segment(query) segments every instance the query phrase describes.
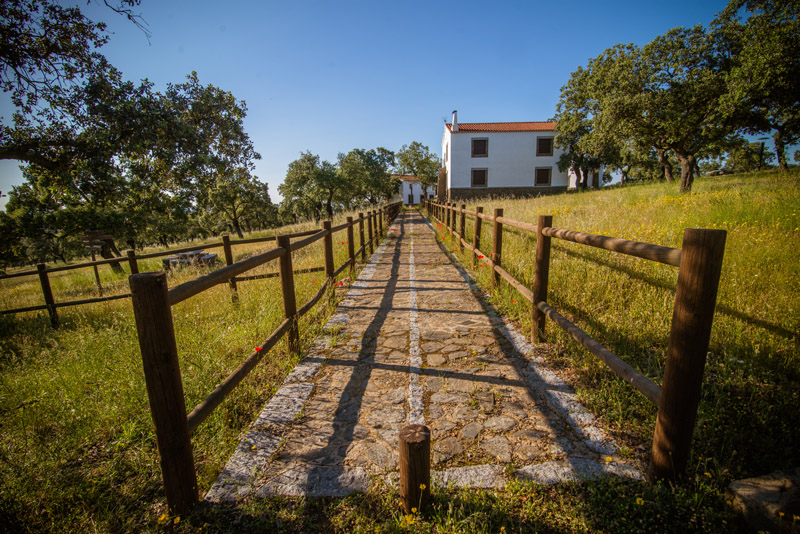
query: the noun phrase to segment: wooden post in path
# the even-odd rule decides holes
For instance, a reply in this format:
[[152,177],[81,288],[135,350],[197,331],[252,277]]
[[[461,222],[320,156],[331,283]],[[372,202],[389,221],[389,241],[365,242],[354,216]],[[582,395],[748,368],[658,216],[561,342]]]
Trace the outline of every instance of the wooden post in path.
[[373,229],[373,213],[374,213],[371,209],[368,213],[367,223],[368,231],[368,241],[369,253],[371,256],[374,252]]
[[198,501],[197,479],[194,465],[181,376],[165,272],[132,274],[129,278],[133,306],[151,414],[153,419],[168,507],[172,514],[186,514]]
[[480,216],[483,212],[483,207],[476,207],[476,214],[474,224],[473,240],[472,243],[473,247],[472,262],[472,267],[475,268],[477,260],[478,253],[477,251],[480,246],[481,242],[481,232],[482,220]]
[[725,230],[686,229],[684,233],[672,321],[648,476],[651,481],[662,479],[675,479],[683,476],[686,469],[700,396],[705,363],[712,326],[726,238]]
[[361,259],[362,263],[366,263],[366,249],[365,245],[364,224],[364,214],[360,212],[359,215],[359,231],[360,241]]
[[493,261],[491,283],[493,289],[497,287],[500,279],[500,275],[494,268],[494,266],[501,266],[502,244],[502,224],[496,219],[503,216],[503,208],[496,208],[494,211],[493,238],[492,263]]
[[543,228],[552,226],[552,216],[548,215],[542,215],[538,217],[537,234],[537,239],[535,263],[535,270],[533,292],[531,343],[544,342],[545,322],[546,316],[537,306],[538,302],[546,301],[548,288],[550,256],[551,238],[542,234]]
[[399,435],[399,464],[400,492],[403,509],[406,514],[411,514],[414,508],[419,514],[426,508],[430,498],[430,465],[431,435],[428,426],[417,424],[412,424],[401,428]]
[[[227,233],[222,236],[223,241],[223,245],[226,263],[229,266],[233,264],[233,260],[232,251],[230,243],[230,237]],[[235,277],[232,277],[229,281],[229,286],[232,292],[232,302],[237,303],[238,301],[238,292]]]
[[131,249],[126,252],[129,263],[131,274],[138,274],[139,272],[138,263],[136,258],[135,251]]
[[290,247],[290,236],[280,235],[277,238],[278,247],[285,249],[285,254],[280,257],[279,264],[280,277],[282,289],[282,297],[285,318],[290,319],[292,323],[287,333],[287,341],[288,351],[293,354],[299,352],[299,328],[297,318],[296,300],[293,273],[292,261]]
[[59,321],[55,304],[45,264],[43,263],[37,264],[37,269],[42,289],[43,295],[51,321],[51,326],[58,329]]
[[354,271],[355,267],[355,261],[354,242],[353,244],[354,236],[353,225],[354,225],[352,216],[347,216],[346,219],[347,224],[348,224],[346,232],[347,238],[348,260],[350,264],[350,270],[351,276]]
[[326,278],[333,278],[334,268],[333,247],[332,242],[331,221],[328,220],[322,221],[321,226],[322,230],[328,231],[327,235],[323,237],[324,251],[324,266]]
[[464,249],[463,242],[466,238],[465,234],[466,204],[461,204],[460,216],[459,223],[459,231],[460,235],[459,242],[459,250],[463,252]]

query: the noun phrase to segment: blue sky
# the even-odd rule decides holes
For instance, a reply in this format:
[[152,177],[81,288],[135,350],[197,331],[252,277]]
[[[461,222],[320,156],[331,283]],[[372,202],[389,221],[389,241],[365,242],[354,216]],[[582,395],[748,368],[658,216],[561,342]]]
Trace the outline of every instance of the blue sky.
[[[170,82],[179,83],[194,69],[203,83],[215,84],[247,102],[246,128],[262,158],[256,165],[255,175],[269,183],[273,200],[279,200],[277,189],[290,162],[306,149],[334,163],[339,152],[381,146],[394,150],[417,139],[439,154],[443,120],[456,108],[461,122],[532,121],[552,118],[561,88],[573,70],[615,43],[643,44],[672,27],[707,24],[728,2],[707,0],[660,2],[637,1],[605,2],[592,1],[396,2],[341,0],[337,2],[280,1],[143,0],[140,10],[152,33],[150,43],[139,29],[101,5],[80,5],[89,18],[106,21],[113,35],[102,51],[129,80],[149,79],[161,90]],[[0,191],[22,182],[17,162],[0,161]],[[6,98],[0,101],[0,113],[6,122],[12,113]]]

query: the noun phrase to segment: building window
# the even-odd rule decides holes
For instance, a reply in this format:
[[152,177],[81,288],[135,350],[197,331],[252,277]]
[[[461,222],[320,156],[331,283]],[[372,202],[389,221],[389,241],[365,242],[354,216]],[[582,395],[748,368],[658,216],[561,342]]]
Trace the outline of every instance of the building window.
[[472,157],[488,157],[488,138],[474,138],[471,140],[472,144]]
[[472,169],[471,174],[471,187],[487,187],[488,181],[488,169]]
[[537,137],[536,156],[553,156],[554,137]]
[[549,186],[551,183],[552,167],[543,167],[541,168],[535,168],[535,186]]

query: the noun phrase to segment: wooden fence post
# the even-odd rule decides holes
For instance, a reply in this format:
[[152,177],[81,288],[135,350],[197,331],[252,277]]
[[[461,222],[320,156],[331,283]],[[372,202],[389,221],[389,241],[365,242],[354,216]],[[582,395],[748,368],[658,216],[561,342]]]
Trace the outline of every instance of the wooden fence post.
[[459,243],[459,250],[463,252],[464,248],[463,246],[463,242],[466,238],[465,233],[465,225],[466,213],[465,215],[466,205],[461,203],[461,210],[459,222],[459,230],[460,234]]
[[[103,295],[103,290],[100,279],[98,267],[97,265],[93,265],[93,271],[94,273],[99,295],[101,298]],[[91,251],[92,262],[96,262],[96,255],[94,251]]]
[[502,244],[502,224],[496,219],[503,216],[503,208],[496,208],[494,211],[493,238],[492,263],[493,261],[491,282],[493,289],[497,287],[500,279],[500,275],[494,268],[494,266],[501,266]]
[[399,467],[401,500],[405,513],[412,514],[412,508],[417,509],[417,513],[421,513],[426,508],[430,498],[430,453],[431,435],[428,426],[417,424],[412,424],[401,428],[399,435]]
[[132,274],[129,278],[133,306],[151,414],[153,419],[168,507],[172,514],[186,514],[198,501],[198,491],[178,357],[165,272]]
[[445,212],[445,219],[446,226],[449,231],[450,223],[450,215],[451,211],[449,202],[444,206]]
[[286,319],[290,319],[291,323],[287,335],[287,339],[288,349],[290,353],[295,353],[299,352],[299,329],[297,317],[296,299],[293,275],[292,261],[289,236],[283,235],[277,236],[277,246],[286,250],[286,253],[280,257],[279,264],[280,277],[282,289],[284,315]]
[[346,221],[348,225],[346,232],[347,238],[348,260],[350,263],[350,269],[351,275],[355,268],[355,263],[354,242],[353,244],[354,236],[353,225],[354,225],[352,216],[347,216]]
[[542,234],[543,228],[552,226],[552,216],[548,215],[540,215],[538,219],[537,232],[537,238],[533,292],[531,343],[534,344],[538,341],[544,342],[545,322],[546,316],[537,306],[538,302],[546,301],[548,288],[551,238]]
[[59,321],[55,304],[45,264],[43,263],[37,264],[37,269],[42,289],[43,295],[51,321],[51,326],[58,329]]
[[[228,234],[224,234],[222,237],[226,264],[228,266],[233,264],[233,260],[232,251],[230,243],[230,238]],[[232,291],[232,300],[234,303],[238,302],[238,292],[235,277],[232,277],[229,281],[229,286]]]
[[712,326],[726,238],[725,230],[686,229],[684,233],[672,321],[648,476],[651,481],[659,479],[675,479],[684,475],[688,461],[697,410],[701,394],[703,374]]
[[321,225],[322,229],[328,231],[327,235],[323,237],[324,251],[324,266],[326,278],[333,278],[334,268],[333,247],[332,242],[331,221],[327,220],[322,222]]
[[129,263],[131,274],[138,274],[139,272],[138,264],[134,250],[129,250],[126,252]]
[[476,215],[474,225],[474,232],[472,245],[473,245],[472,263],[472,267],[475,268],[477,260],[478,253],[478,249],[481,243],[481,234],[482,220],[480,216],[483,212],[483,207],[476,207]]
[[373,231],[373,212],[371,209],[368,213],[367,223],[368,229],[368,241],[369,253],[371,256],[374,252]]
[[384,208],[383,207],[379,209],[378,224],[378,228],[379,226],[378,234],[379,238],[383,236],[384,235],[383,228],[383,221],[385,214]]
[[362,263],[366,263],[366,251],[364,229],[364,214],[360,212],[359,215],[359,233],[360,241],[361,259]]

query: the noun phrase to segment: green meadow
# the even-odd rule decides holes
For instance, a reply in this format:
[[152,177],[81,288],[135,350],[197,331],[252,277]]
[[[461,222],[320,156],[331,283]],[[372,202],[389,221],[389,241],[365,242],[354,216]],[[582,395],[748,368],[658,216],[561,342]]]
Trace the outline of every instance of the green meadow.
[[[723,228],[729,233],[689,472],[680,485],[650,484],[612,479],[548,487],[516,482],[501,491],[434,489],[432,506],[425,515],[403,516],[395,489],[376,486],[370,493],[335,499],[278,498],[248,501],[238,508],[199,507],[188,517],[166,516],[159,464],[129,299],[60,309],[61,327],[53,331],[45,311],[0,316],[0,531],[37,532],[602,532],[746,532],[742,520],[726,501],[725,488],[734,479],[796,467],[800,460],[800,362],[800,283],[800,173],[766,173],[698,179],[691,194],[680,195],[671,184],[634,185],[530,199],[496,199],[470,203],[467,207],[503,208],[505,217],[535,223],[539,215],[553,215],[553,226],[680,248],[684,228]],[[678,269],[564,241],[552,240],[549,304],[657,383],[661,381]],[[233,305],[228,285],[220,285],[173,307],[173,314],[187,407],[194,406],[280,323],[282,316],[278,278],[239,283],[239,305]],[[568,380],[630,459],[645,468],[657,409],[549,321],[544,349],[550,363]],[[249,425],[296,361],[281,343],[192,436],[201,493],[209,488]],[[470,255],[455,252],[477,279],[489,301],[526,331],[530,329],[530,306],[505,283],[492,291],[487,268],[471,268]],[[502,265],[529,286],[533,279],[535,237],[506,227]],[[97,296],[92,270],[55,273],[51,281],[56,301]],[[38,278],[0,279],[0,309],[41,304]],[[322,301],[301,323],[302,342],[306,348],[333,309]],[[299,305],[309,299],[325,280],[318,272],[295,277]],[[294,269],[322,266],[321,241],[294,255]],[[127,277],[100,269],[106,295],[127,292]],[[236,246],[233,254],[238,261],[275,245],[270,243]],[[344,231],[333,236],[337,267],[347,257]],[[170,274],[170,287],[203,272],[189,268]],[[489,224],[484,224],[481,251],[491,251]],[[140,263],[140,270],[159,270],[160,259]],[[278,270],[274,261],[249,274]],[[311,224],[280,231],[312,229]],[[454,250],[443,230],[444,244]]]

